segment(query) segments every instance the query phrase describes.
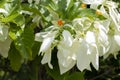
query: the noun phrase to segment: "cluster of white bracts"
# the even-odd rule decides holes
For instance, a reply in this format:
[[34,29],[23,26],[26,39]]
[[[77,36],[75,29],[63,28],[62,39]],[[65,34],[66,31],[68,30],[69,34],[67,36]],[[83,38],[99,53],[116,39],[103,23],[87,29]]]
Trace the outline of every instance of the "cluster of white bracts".
[[[49,27],[49,31],[37,33],[35,37],[36,37],[35,40],[38,41],[42,42],[39,53],[40,55],[41,51],[43,55],[42,64],[48,63],[49,67],[52,68],[53,68],[50,62],[51,62],[51,52],[53,48],[53,47],[57,46],[58,52],[57,51],[57,56],[61,74],[65,73],[66,72],[71,69],[74,65],[77,65],[77,67],[80,71],[84,71],[82,70],[86,69],[90,70],[90,62],[98,71],[99,65],[99,58],[100,56],[104,56],[106,58],[109,54],[113,54],[115,57],[120,49],[120,14],[116,9],[116,3],[112,2],[113,1],[101,0],[81,0],[86,4],[91,4],[90,8],[100,11],[101,14],[106,18],[105,20],[101,20],[97,19],[94,21],[93,21],[87,17],[77,18],[72,21],[72,25],[70,24],[64,24],[63,26],[69,25],[71,28],[75,33],[76,34],[72,34],[70,31],[66,30],[63,30],[62,34],[60,36],[59,34],[60,40],[58,40],[55,38],[59,33],[60,28],[55,25]],[[99,9],[97,8],[100,4],[101,5]],[[107,12],[105,8],[109,9],[108,10]]]

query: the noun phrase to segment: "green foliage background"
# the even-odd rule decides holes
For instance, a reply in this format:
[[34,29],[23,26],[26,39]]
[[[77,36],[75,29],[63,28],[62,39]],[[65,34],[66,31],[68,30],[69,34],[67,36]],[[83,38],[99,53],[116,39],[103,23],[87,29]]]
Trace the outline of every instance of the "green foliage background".
[[[120,80],[120,51],[118,55],[116,60],[111,54],[106,60],[103,60],[102,56],[100,59],[100,68],[97,72],[91,65],[92,69],[92,71],[89,71],[85,70],[84,72],[80,72],[76,67],[76,65],[73,69],[66,73],[62,75],[60,75],[59,68],[57,62],[56,53],[57,49],[55,49],[51,52],[55,54],[52,55],[52,63],[54,67],[54,69],[52,70],[46,65],[42,65],[41,62],[42,56],[38,56],[38,53],[40,45],[39,43],[34,41],[34,37],[35,33],[40,31],[43,27],[42,24],[39,23],[39,21],[37,22],[32,23],[32,19],[36,16],[41,17],[44,22],[48,22],[47,21],[45,18],[47,15],[47,10],[44,14],[44,17],[38,10],[35,5],[28,5],[28,4],[27,0],[22,0],[24,1],[18,0],[0,0],[0,8],[3,8],[3,6],[7,1],[7,5],[9,5],[9,9],[8,10],[9,14],[6,16],[2,16],[2,19],[0,16],[0,20],[9,26],[10,30],[9,35],[13,40],[13,41],[11,44],[11,49],[10,47],[8,58],[2,58],[4,57],[0,56],[0,80]],[[22,10],[26,10],[33,13],[31,16],[24,14],[20,14],[19,11]],[[41,1],[49,3],[51,2],[51,0],[47,1],[45,0],[41,0]],[[63,13],[59,12],[59,14],[63,14],[64,13],[63,8],[61,8],[60,11],[63,11]],[[67,15],[61,17],[66,18],[70,13],[66,14]],[[76,14],[74,16],[68,17],[70,21]],[[63,0],[63,3],[61,3],[64,7],[65,1],[66,0]],[[113,0],[115,1],[119,3],[120,3],[120,0]],[[41,6],[37,5],[39,6],[39,9],[41,9]],[[25,26],[23,29],[23,24],[25,24]],[[87,13],[84,15],[88,15]],[[80,14],[84,14],[84,11],[83,13]],[[48,24],[47,24],[45,25],[50,25]],[[18,33],[19,35],[19,36],[17,35]],[[72,15],[73,13],[71,12]]]

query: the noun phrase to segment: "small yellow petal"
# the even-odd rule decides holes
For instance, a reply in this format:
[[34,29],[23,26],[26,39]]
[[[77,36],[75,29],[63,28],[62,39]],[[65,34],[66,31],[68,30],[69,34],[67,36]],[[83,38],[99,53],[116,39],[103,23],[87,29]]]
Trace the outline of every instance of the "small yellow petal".
[[81,6],[82,8],[86,8],[88,6],[84,3],[82,3]]
[[96,10],[96,14],[101,15],[102,15],[102,12],[100,10]]

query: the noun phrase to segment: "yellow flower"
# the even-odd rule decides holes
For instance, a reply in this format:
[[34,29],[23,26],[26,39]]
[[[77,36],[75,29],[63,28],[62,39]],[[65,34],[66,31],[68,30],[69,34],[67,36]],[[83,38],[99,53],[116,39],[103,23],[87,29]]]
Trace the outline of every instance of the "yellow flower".
[[84,3],[82,3],[81,6],[82,8],[86,8],[88,6]]
[[102,12],[100,10],[96,10],[96,14],[98,15],[102,15]]

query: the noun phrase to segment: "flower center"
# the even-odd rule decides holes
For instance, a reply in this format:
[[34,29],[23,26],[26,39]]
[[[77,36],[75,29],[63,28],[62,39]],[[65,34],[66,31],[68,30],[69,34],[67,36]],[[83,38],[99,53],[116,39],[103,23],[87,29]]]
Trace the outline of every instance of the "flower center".
[[81,6],[82,8],[86,8],[88,6],[84,3],[82,3]]
[[57,23],[60,27],[61,26],[65,23],[61,20],[58,20]]

